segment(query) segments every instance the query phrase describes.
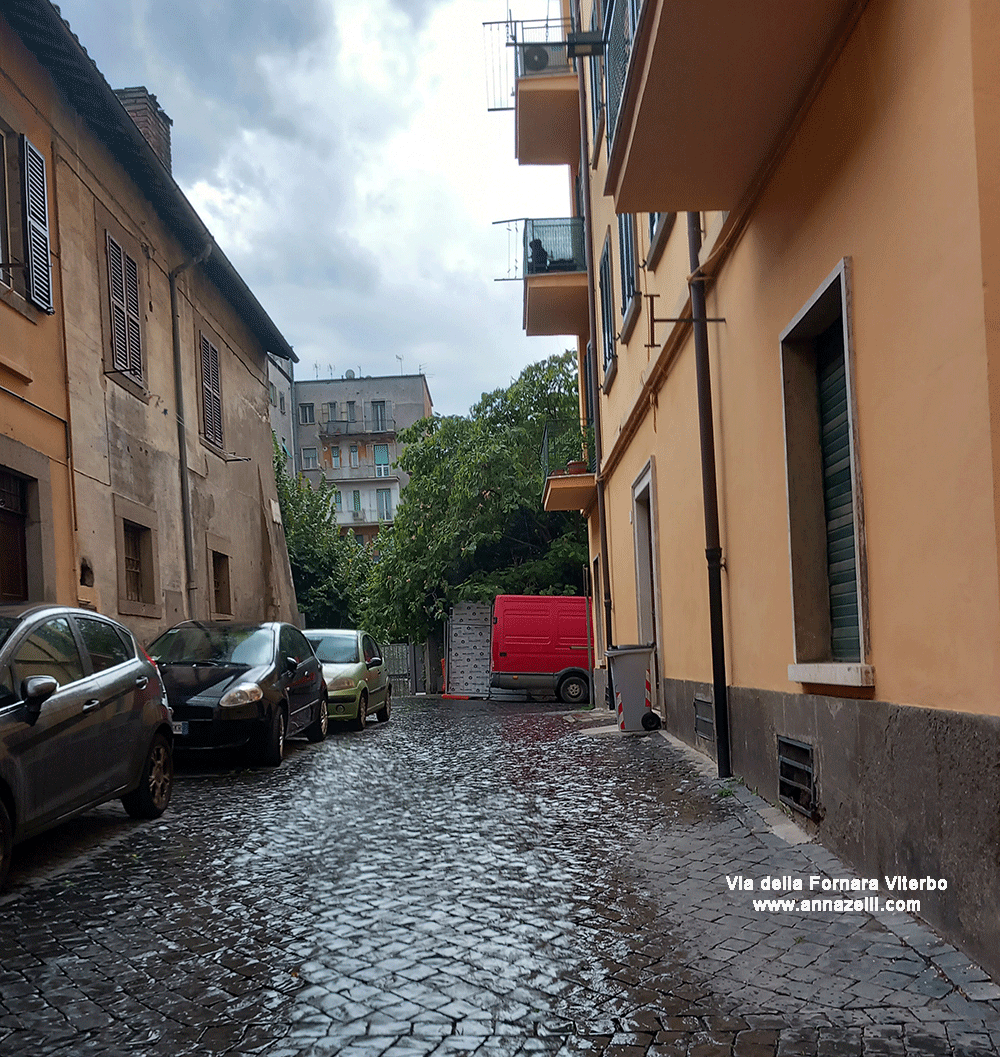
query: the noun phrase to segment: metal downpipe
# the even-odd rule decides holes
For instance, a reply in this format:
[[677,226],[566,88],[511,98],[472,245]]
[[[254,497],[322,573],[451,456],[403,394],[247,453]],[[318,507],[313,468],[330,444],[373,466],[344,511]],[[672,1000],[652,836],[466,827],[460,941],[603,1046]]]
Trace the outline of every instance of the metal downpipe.
[[[588,322],[590,338],[586,354],[589,360],[589,397],[594,417],[594,451],[596,463],[595,479],[597,495],[597,506],[606,649],[613,645],[611,588],[604,483],[601,469],[603,457],[597,363],[597,332],[596,291],[593,252],[593,232],[591,212],[591,192],[585,76],[582,61],[577,57],[580,134],[581,143],[580,172],[583,183],[582,199],[584,208],[585,248],[588,283]],[[582,29],[581,0],[574,0],[574,16],[577,27]]]
[[172,333],[173,365],[174,376],[182,523],[186,582],[185,597],[186,617],[191,620],[196,616],[194,609],[194,594],[197,589],[194,555],[194,538],[190,496],[183,386],[180,324],[177,279],[182,272],[206,260],[212,250],[214,243],[209,242],[198,256],[189,259],[172,270],[168,276],[170,296]]
[[731,776],[728,692],[726,673],[721,573],[722,565],[710,366],[708,344],[705,281],[700,265],[701,233],[700,213],[687,212],[690,276],[689,283],[695,350],[707,561],[708,571],[714,707],[718,776],[725,779]]

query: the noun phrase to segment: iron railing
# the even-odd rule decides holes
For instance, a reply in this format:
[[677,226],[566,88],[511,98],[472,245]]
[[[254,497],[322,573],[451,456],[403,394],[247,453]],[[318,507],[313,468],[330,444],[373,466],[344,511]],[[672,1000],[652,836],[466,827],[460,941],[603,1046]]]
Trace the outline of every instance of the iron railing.
[[489,111],[515,109],[515,83],[518,78],[542,76],[572,72],[575,68],[567,52],[566,37],[573,27],[571,22],[559,18],[484,23],[485,40],[487,56],[487,103]]
[[548,420],[543,430],[540,460],[544,479],[555,473],[565,473],[568,465],[572,462],[580,461],[585,463],[588,472],[596,472],[596,455],[592,426],[584,426],[577,421]]
[[607,143],[609,153],[613,141],[621,105],[625,81],[631,56],[633,40],[638,22],[641,0],[611,0],[605,19],[605,60],[607,131]]
[[493,222],[505,226],[508,242],[507,249],[508,261],[507,274],[500,278],[507,280],[519,280],[532,275],[562,272],[586,272],[585,240],[582,216],[569,218],[517,219]]

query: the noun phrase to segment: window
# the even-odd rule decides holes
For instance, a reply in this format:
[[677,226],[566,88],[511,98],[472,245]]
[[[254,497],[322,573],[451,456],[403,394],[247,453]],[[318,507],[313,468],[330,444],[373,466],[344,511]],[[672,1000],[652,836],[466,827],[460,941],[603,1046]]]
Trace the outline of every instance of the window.
[[349,451],[349,463],[350,467],[357,468],[359,465],[359,453],[357,445],[351,445]]
[[353,501],[352,508],[355,513],[361,513],[361,492],[358,490],[353,490],[352,497]]
[[305,425],[314,424],[315,420],[314,415],[314,403],[299,403],[299,413],[300,423]]
[[612,287],[610,253],[610,244],[606,240],[599,265],[599,286],[601,306],[602,352],[606,379],[611,372],[611,368],[615,357],[615,334],[612,295]]
[[389,461],[388,444],[374,444],[373,446],[375,469],[376,477],[388,477],[390,472]]
[[385,488],[380,488],[376,490],[377,506],[377,516],[380,521],[392,521],[392,497],[391,489]]
[[277,402],[277,397],[276,388],[273,383],[269,383],[269,397],[271,406],[275,406]]
[[875,673],[867,664],[866,572],[860,480],[854,448],[855,420],[848,308],[849,263],[845,258],[781,337],[795,660],[789,668],[790,680],[822,684],[873,685]]
[[302,465],[304,470],[309,470],[318,469],[318,451],[316,447],[302,448]]
[[341,468],[341,454],[340,447],[337,446],[330,449],[331,453],[331,462],[332,468],[337,469]]
[[338,489],[335,495],[335,509],[337,512],[341,512],[343,508],[342,498],[342,494]]
[[223,445],[223,428],[219,352],[217,346],[203,333],[200,334],[203,426],[205,440],[221,449]]
[[157,514],[151,509],[114,494],[113,499],[116,529],[116,546],[118,565],[118,610],[121,614],[159,618],[162,614],[159,580]]
[[24,480],[4,470],[0,470],[0,602],[7,603],[28,601],[27,541],[26,525],[27,519],[27,486]]
[[230,560],[228,554],[213,550],[211,553],[212,569],[213,611],[218,614],[232,615],[232,608],[230,586]]
[[620,309],[622,316],[626,315],[638,290],[638,278],[636,248],[635,218],[633,214],[618,214],[618,229],[621,267],[620,272],[621,304]]
[[75,617],[76,623],[91,661],[93,672],[100,672],[132,660],[135,656],[134,647],[130,644],[126,645],[117,629],[109,623],[95,618],[83,617]]
[[386,429],[387,416],[386,415],[386,401],[373,401],[371,406],[372,412],[372,429],[376,432],[384,432]]
[[279,395],[279,410],[282,415],[286,413],[285,399],[285,395],[282,391]]
[[347,420],[351,422],[356,421],[356,401],[347,401]]
[[84,678],[83,663],[67,618],[56,618],[48,621],[32,632],[19,646],[12,660],[12,670],[15,686],[20,687],[24,679],[39,676],[51,676],[62,686]]

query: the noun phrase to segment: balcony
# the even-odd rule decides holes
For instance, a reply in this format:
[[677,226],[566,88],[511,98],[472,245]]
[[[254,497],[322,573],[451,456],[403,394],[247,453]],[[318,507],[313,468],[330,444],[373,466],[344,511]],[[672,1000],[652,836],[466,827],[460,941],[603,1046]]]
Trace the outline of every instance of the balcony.
[[394,433],[396,428],[394,418],[390,416],[366,416],[363,420],[329,419],[319,422],[319,433],[321,437],[336,437],[347,436],[376,435],[382,433]]
[[488,109],[492,110],[515,109],[515,155],[520,164],[572,164],[580,157],[579,86],[577,73],[566,47],[566,37],[572,24],[560,19],[485,23],[490,72]]
[[508,273],[504,279],[524,281],[524,328],[528,336],[553,335],[585,336],[589,331],[588,290],[583,221],[581,217],[553,219],[528,219],[496,222],[506,226],[510,240]]
[[583,429],[577,424],[563,424],[548,422],[543,433],[541,460],[545,482],[543,492],[543,508],[547,511],[586,511],[596,499],[596,469],[592,428]]
[[607,113],[611,149],[604,193],[613,196],[618,212],[732,210],[743,200],[802,107],[828,61],[864,6],[864,0],[763,0],[735,4],[725,0],[611,0],[606,19]]

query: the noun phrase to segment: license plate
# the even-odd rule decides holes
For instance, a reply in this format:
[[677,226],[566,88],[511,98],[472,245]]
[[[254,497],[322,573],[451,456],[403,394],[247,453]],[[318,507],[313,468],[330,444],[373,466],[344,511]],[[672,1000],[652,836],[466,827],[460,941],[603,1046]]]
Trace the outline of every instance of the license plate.
[[172,727],[173,733],[178,735],[185,736],[189,734],[189,726],[188,721],[172,721]]

